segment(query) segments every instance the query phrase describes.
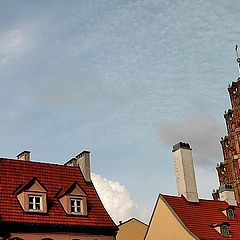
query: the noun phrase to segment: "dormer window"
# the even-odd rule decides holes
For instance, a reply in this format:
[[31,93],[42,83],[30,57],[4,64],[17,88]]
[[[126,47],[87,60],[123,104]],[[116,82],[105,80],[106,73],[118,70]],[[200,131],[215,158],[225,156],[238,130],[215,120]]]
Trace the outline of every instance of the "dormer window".
[[229,236],[230,235],[229,232],[228,225],[224,224],[223,223],[220,227],[221,234],[224,236]]
[[230,233],[229,228],[230,224],[227,222],[221,222],[223,223],[214,224],[213,226],[215,230],[219,232],[220,235],[221,233],[221,235],[226,237],[230,236]]
[[28,198],[29,206],[29,210],[41,210],[41,201],[42,203],[41,199],[41,196],[39,196],[29,195]]
[[234,219],[235,216],[234,211],[232,208],[228,208],[226,211],[227,215],[228,218],[233,219]]
[[81,207],[82,203],[82,200],[80,199],[75,199],[71,198],[70,200],[71,204],[71,212],[74,213],[81,213],[82,211],[82,205]]
[[233,206],[229,206],[227,209],[223,209],[222,211],[224,215],[230,219],[234,219],[235,218],[234,207]]
[[62,189],[61,191],[58,195],[58,198],[63,208],[67,214],[78,215],[86,216],[88,214],[87,209],[87,195],[77,182],[74,182],[68,189],[62,192]]
[[47,191],[40,181],[35,177],[33,179],[26,183],[19,186],[15,193],[18,200],[23,210],[26,212],[43,213],[47,213]]

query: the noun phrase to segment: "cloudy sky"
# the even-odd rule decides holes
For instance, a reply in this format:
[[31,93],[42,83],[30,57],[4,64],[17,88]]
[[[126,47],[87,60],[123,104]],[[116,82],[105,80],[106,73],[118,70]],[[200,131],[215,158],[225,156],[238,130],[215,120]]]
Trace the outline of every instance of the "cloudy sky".
[[159,192],[176,195],[175,174],[172,159],[171,147],[179,141],[189,142],[193,149],[199,195],[203,198],[210,198],[212,189],[217,187],[216,164],[223,160],[219,142],[220,137],[226,134],[223,112],[230,107],[227,89],[229,83],[236,80],[238,73],[236,62],[235,45],[240,43],[240,30],[239,21],[240,1],[186,0],[55,0],[47,1],[27,0],[1,0],[0,5],[0,110],[0,136],[1,156],[13,158],[22,150],[30,150],[34,161],[52,162],[62,164],[85,149],[91,151],[93,180],[106,206],[116,222],[131,217],[136,217],[147,222]]

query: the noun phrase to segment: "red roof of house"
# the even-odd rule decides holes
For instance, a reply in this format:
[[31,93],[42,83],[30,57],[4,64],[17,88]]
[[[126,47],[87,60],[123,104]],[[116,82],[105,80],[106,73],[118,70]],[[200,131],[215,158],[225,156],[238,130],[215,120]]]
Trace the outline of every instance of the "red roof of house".
[[[212,239],[216,240],[229,239],[240,239],[240,207],[234,206],[235,219],[229,219],[222,211],[230,207],[225,201],[205,200],[200,199],[199,203],[195,203],[187,201],[185,197],[182,196],[180,197],[164,195],[161,195],[162,197],[172,209],[181,220],[186,227],[195,235],[201,240]],[[214,226],[222,223],[229,223],[230,237],[224,237],[214,229]]]
[[[28,161],[17,160],[0,158],[0,220],[4,223],[11,222],[20,223],[43,224],[64,225],[94,227],[116,228],[116,226],[104,208],[92,183],[86,183],[82,174],[78,167]],[[24,212],[19,203],[15,192],[23,185],[29,182],[33,177],[37,178],[46,189],[47,193],[48,210],[47,214],[29,213]],[[60,189],[66,191],[74,182],[78,183],[87,195],[88,215],[86,216],[75,216],[67,215],[56,196]]]

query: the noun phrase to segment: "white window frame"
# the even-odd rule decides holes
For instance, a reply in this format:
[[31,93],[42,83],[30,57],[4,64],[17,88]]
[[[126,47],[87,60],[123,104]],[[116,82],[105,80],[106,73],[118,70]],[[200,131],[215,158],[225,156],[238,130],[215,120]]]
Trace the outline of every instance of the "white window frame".
[[[70,198],[70,209],[71,213],[77,214],[81,214],[83,211],[83,204],[82,206],[83,202],[82,199],[78,198]],[[79,206],[78,204],[79,202]]]
[[[34,195],[30,194],[32,195],[28,195],[28,209],[31,211],[42,211],[42,196],[40,195]],[[34,200],[30,202],[30,198],[34,198],[31,200]],[[32,208],[30,208],[30,203],[32,206]],[[35,200],[38,199],[39,199],[39,202]]]

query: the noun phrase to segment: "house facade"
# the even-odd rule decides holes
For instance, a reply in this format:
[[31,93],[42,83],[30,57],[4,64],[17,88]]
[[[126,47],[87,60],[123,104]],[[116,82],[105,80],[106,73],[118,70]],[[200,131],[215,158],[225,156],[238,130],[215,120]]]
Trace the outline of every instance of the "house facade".
[[116,240],[143,240],[147,230],[148,225],[144,223],[135,218],[132,218],[124,222],[121,222],[118,226],[119,230],[117,235]]
[[118,229],[105,209],[95,189],[90,176],[90,152],[84,151],[69,161],[64,165],[36,162],[30,161],[30,152],[24,151],[14,159],[0,158],[0,239],[23,240],[56,240],[114,240]]

